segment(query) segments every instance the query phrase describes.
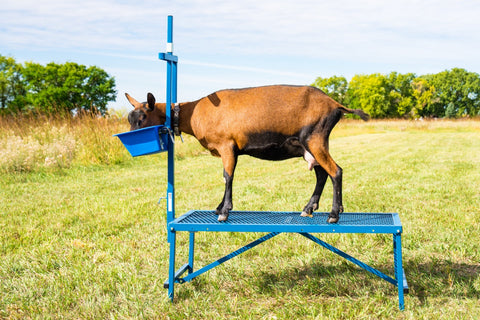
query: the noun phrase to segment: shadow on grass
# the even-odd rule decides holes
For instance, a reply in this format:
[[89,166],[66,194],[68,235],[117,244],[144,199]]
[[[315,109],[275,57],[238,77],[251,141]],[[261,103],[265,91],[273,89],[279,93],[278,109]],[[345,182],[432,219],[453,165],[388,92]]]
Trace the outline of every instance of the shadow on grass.
[[[301,266],[290,266],[286,268],[277,268],[258,270],[254,275],[246,276],[240,270],[237,274],[234,268],[230,270],[229,278],[231,282],[229,288],[240,294],[244,290],[243,286],[249,286],[251,291],[270,296],[294,294],[305,296],[315,296],[336,297],[340,296],[351,297],[362,297],[369,295],[398,296],[396,287],[384,280],[345,260],[338,262],[340,258],[336,258],[327,263],[317,262]],[[461,298],[480,299],[480,264],[457,263],[448,260],[434,259],[427,261],[419,261],[407,260],[403,264],[409,287],[409,296],[416,297],[423,304],[427,298]],[[211,286],[218,286],[201,276],[191,282],[192,286],[187,290],[181,290],[180,299],[189,297],[198,291],[207,291],[212,290]],[[391,265],[370,265],[393,278],[393,260]]]
[[[259,272],[254,282],[260,293],[269,294],[279,293],[285,294],[294,290],[306,295],[322,295],[332,297],[341,296],[360,297],[373,292],[377,294],[397,296],[397,290],[393,285],[354,265],[345,261],[340,264],[332,265],[327,265],[316,263],[297,269],[292,267],[285,270],[271,269],[273,270]],[[457,263],[446,260],[437,260],[419,263],[407,260],[403,263],[409,287],[408,295],[415,296],[422,302],[428,297],[475,298],[480,300],[480,264]],[[393,260],[391,265],[372,266],[384,272],[393,278]]]
[[[228,273],[222,271],[216,276],[209,279],[201,276],[193,280],[188,290],[180,290],[179,299],[188,298],[200,291],[210,291],[225,287],[228,282],[228,291],[241,295],[246,292],[255,292],[260,295],[274,296],[295,295],[306,296],[347,297],[360,298],[366,295],[375,295],[393,297],[397,297],[397,290],[395,286],[348,261],[334,255],[327,254],[321,257],[319,261],[299,264],[297,260],[292,257],[291,264],[286,264],[284,259],[278,266],[272,261],[266,261],[265,265],[249,265],[254,269],[244,270],[240,267],[230,265]],[[421,257],[409,258],[404,256],[403,265],[408,283],[409,289],[407,296],[414,297],[422,304],[429,298],[474,299],[480,299],[480,263],[456,262],[451,260],[432,257]],[[393,254],[390,262],[368,263],[373,267],[394,278]],[[243,256],[235,259],[246,259]],[[254,263],[258,264],[258,258]]]
[[406,266],[404,267],[409,285],[413,289],[410,293],[417,297],[423,302],[428,297],[476,298],[480,300],[480,263],[459,263],[448,260],[440,259],[437,259],[418,263],[407,261]]

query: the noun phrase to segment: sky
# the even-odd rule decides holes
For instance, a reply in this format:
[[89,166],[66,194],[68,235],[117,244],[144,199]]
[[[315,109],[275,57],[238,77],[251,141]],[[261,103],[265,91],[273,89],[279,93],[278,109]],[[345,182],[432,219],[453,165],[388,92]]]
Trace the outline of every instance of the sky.
[[158,59],[158,53],[166,51],[167,15],[173,15],[173,32],[174,54],[178,56],[178,101],[193,101],[221,89],[276,84],[310,85],[318,77],[344,76],[348,81],[356,74],[388,73],[392,72],[421,74],[435,73],[456,67],[480,74],[480,1],[446,0],[349,1],[345,0],[298,0],[294,1],[278,0],[169,0],[3,0],[0,6],[0,55],[13,57],[19,63],[30,61],[44,64],[74,62],[88,66],[96,65],[116,79],[117,99],[108,106],[117,109],[130,109],[124,93],[128,93],[140,101],[145,101],[148,92],[152,92],[160,102],[165,100],[166,63]]

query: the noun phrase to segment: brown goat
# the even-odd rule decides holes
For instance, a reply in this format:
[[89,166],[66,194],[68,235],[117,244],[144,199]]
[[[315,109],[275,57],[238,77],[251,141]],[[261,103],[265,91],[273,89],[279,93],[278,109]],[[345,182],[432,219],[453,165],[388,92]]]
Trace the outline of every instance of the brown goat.
[[[219,91],[194,102],[179,103],[180,109],[178,126],[180,131],[194,136],[212,155],[221,157],[224,167],[225,191],[223,199],[216,210],[219,221],[226,221],[232,207],[232,183],[238,156],[245,154],[267,160],[282,160],[294,157],[304,157],[310,170],[314,169],[316,176],[316,184],[312,197],[303,210],[301,216],[311,216],[317,208],[327,177],[330,176],[333,184],[333,200],[332,209],[327,221],[335,224],[339,219],[339,214],[343,212],[342,197],[342,170],[334,161],[329,153],[329,134],[344,113],[354,113],[364,120],[368,120],[368,115],[361,110],[353,110],[342,106],[317,88],[305,86],[290,86],[278,85],[271,86]],[[166,117],[166,103],[156,103],[153,95],[148,92],[147,103],[140,103],[126,94],[127,99],[136,108],[127,116],[133,130],[154,125],[164,124]]]

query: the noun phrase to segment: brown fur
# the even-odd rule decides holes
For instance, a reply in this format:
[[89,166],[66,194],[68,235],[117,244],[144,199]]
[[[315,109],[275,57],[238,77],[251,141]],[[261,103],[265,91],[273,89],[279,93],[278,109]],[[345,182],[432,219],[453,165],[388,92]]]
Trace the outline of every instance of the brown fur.
[[[302,86],[267,86],[242,89],[218,91],[197,101],[180,104],[180,118],[179,125],[180,131],[195,136],[203,146],[213,154],[222,158],[226,183],[225,197],[217,209],[220,221],[226,220],[231,209],[231,185],[238,155],[247,154],[266,159],[280,160],[310,153],[316,160],[315,166],[317,178],[317,185],[311,200],[304,209],[305,215],[310,215],[318,206],[318,202],[324,182],[319,181],[323,170],[330,176],[338,190],[334,190],[334,202],[329,222],[338,222],[338,215],[343,209],[341,203],[341,170],[328,153],[328,142],[329,134],[343,113],[353,113],[365,120],[369,118],[362,110],[351,110],[337,103],[320,90],[312,87]],[[131,128],[136,129],[153,125],[164,124],[166,104],[156,103],[153,95],[149,94],[147,103],[140,103],[126,94],[128,99],[135,109],[131,114]]]

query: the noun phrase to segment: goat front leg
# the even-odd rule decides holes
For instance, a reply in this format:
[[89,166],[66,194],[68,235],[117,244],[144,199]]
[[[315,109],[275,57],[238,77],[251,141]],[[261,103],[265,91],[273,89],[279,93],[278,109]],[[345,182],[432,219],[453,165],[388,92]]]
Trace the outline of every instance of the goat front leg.
[[222,222],[227,221],[229,214],[230,210],[233,210],[232,190],[234,173],[237,161],[237,155],[233,152],[233,148],[230,148],[221,154],[222,161],[224,166],[224,172],[223,172],[225,183],[225,190],[222,202],[219,205],[216,210],[216,214],[218,215],[218,221]]

